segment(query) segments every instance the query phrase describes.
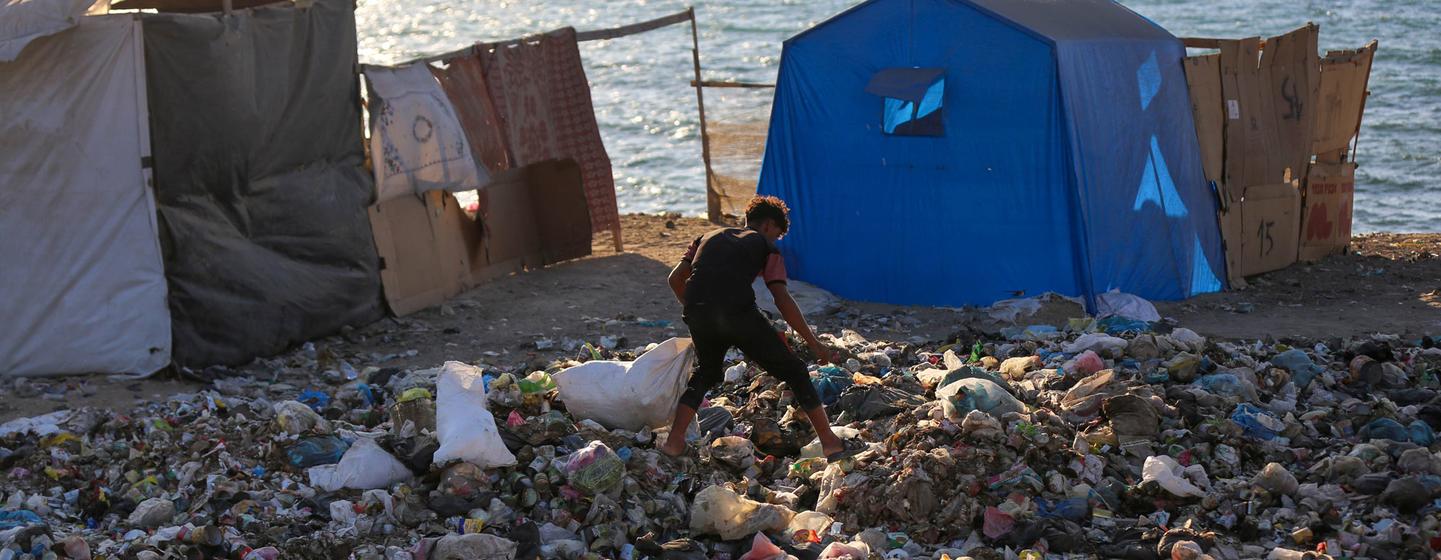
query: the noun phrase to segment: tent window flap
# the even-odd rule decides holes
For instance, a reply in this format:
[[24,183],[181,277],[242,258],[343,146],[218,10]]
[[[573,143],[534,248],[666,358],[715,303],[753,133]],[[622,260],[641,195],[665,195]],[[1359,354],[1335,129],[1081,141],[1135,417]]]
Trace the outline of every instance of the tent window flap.
[[882,115],[884,133],[890,135],[921,136],[941,136],[944,132],[942,116],[945,84],[944,70],[936,68],[889,68],[876,73],[866,87],[866,92],[882,97],[884,101]]

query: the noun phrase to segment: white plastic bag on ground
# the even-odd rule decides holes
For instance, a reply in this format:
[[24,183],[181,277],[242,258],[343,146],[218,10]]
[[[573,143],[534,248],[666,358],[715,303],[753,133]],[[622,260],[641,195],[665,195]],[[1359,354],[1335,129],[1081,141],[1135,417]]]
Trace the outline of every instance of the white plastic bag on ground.
[[668,425],[687,383],[694,359],[691,338],[672,338],[643,354],[633,362],[593,361],[561,371],[553,376],[559,388],[559,398],[576,419],[592,419],[608,428],[638,431],[646,427],[660,428]]
[[1184,469],[1172,458],[1168,456],[1151,456],[1146,459],[1143,465],[1142,476],[1142,482],[1154,481],[1163,489],[1178,497],[1204,497],[1207,493],[1183,477],[1186,473]]
[[[801,281],[792,279],[788,282],[787,289],[805,317],[817,317],[828,314],[835,310],[842,304],[838,297],[823,289]],[[763,310],[769,311],[779,316],[780,312],[775,303],[774,296],[762,279],[758,277],[752,285],[758,307]]]
[[432,560],[513,560],[517,552],[517,544],[513,541],[494,535],[481,533],[470,533],[462,535],[448,535],[438,540],[429,557]]
[[1153,304],[1144,298],[1131,294],[1123,293],[1116,289],[1097,296],[1097,316],[1101,318],[1116,316],[1131,320],[1137,320],[1149,322],[1159,321],[1161,317]]
[[726,540],[736,540],[755,533],[780,531],[789,525],[795,515],[793,511],[783,506],[757,502],[746,498],[724,487],[713,485],[697,494],[691,508],[690,529],[693,534],[717,535]]
[[440,446],[433,458],[434,464],[442,464],[457,459],[472,463],[484,469],[514,465],[516,460],[512,453],[506,448],[488,408],[481,369],[458,362],[444,363],[437,381],[437,436]]
[[411,471],[397,459],[380,447],[374,440],[361,436],[351,446],[337,464],[316,466],[306,470],[311,485],[328,492],[333,492],[343,488],[365,490],[386,488],[393,484],[408,480],[413,477]]
[[1205,344],[1205,338],[1190,329],[1182,328],[1177,328],[1168,336],[1171,340],[1184,346],[1188,349],[1195,352],[1200,352],[1204,350]]
[[1063,351],[1069,354],[1077,354],[1089,350],[1100,353],[1107,351],[1118,354],[1126,349],[1128,345],[1128,340],[1100,333],[1089,333],[1081,336],[1074,341],[1064,346]]

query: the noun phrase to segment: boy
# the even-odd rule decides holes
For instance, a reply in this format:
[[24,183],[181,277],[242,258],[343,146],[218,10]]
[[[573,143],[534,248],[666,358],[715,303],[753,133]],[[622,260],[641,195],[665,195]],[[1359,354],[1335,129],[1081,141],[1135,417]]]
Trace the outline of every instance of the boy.
[[785,321],[805,340],[820,362],[829,363],[831,354],[812,332],[787,289],[784,264],[775,243],[788,231],[788,209],[782,200],[771,196],[752,198],[746,209],[746,228],[720,228],[696,239],[669,276],[669,283],[684,310],[683,318],[691,333],[697,355],[698,368],[680,399],[668,438],[659,449],[674,458],[685,452],[685,434],[706,393],[723,379],[724,356],[731,347],[738,347],[750,361],[785,383],[812,424],[828,458],[837,459],[854,453],[833,433],[804,363],[789,348],[756,306],[752,284],[758,276],[764,279]]

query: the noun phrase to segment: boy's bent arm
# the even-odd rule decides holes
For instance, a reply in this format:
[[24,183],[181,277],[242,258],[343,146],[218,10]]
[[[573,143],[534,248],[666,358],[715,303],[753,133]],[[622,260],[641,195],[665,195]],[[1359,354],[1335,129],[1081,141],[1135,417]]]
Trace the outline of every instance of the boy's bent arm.
[[772,282],[767,285],[775,300],[776,305],[786,323],[803,338],[821,363],[826,363],[832,362],[828,351],[811,330],[797,304],[789,293],[785,282]]
[[689,261],[682,260],[671,272],[668,278],[669,285],[674,293],[677,300],[684,308],[685,305],[685,286],[692,273],[692,268]]

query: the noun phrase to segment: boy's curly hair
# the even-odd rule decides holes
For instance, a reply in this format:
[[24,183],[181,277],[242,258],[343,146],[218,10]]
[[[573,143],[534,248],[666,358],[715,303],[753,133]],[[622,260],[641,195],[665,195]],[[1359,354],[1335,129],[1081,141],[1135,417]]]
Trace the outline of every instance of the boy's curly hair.
[[782,233],[788,232],[789,224],[788,216],[789,210],[785,202],[776,196],[755,196],[748,204],[745,210],[745,217],[748,224],[757,224],[764,220],[771,220],[781,229]]

